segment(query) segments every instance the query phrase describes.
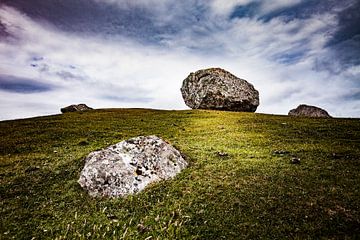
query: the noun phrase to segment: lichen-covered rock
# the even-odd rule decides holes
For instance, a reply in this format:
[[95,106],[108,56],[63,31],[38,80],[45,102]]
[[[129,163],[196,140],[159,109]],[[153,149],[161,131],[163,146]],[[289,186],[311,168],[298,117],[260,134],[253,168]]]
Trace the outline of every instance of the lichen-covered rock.
[[141,136],[123,141],[101,150],[90,153],[85,160],[85,165],[78,181],[81,186],[88,191],[91,196],[119,197],[137,193],[142,190],[150,183],[171,178],[177,174],[188,165],[182,156],[180,152],[157,136]]
[[87,110],[91,110],[92,108],[87,106],[86,104],[79,104],[77,105],[72,105],[62,108],[61,107],[61,112],[63,113],[70,112],[83,111]]
[[231,73],[220,68],[210,68],[208,69],[200,70],[190,74],[183,82],[181,89],[181,92],[186,105],[193,109],[209,109],[233,111],[255,112],[259,104],[259,94],[252,84],[231,74]]
[[315,106],[311,106],[303,104],[301,104],[295,109],[290,110],[288,114],[290,116],[297,116],[316,117],[320,117],[331,118],[331,117],[326,110],[325,112],[325,110]]

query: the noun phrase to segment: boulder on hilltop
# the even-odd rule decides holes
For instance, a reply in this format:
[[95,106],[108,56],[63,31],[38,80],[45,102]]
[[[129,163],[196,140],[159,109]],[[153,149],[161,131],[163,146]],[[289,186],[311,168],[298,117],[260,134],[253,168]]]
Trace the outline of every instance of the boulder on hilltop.
[[70,112],[83,111],[87,110],[91,110],[94,108],[89,107],[85,104],[73,104],[75,105],[66,106],[68,107],[61,108],[61,112],[63,113]]
[[290,116],[297,116],[316,117],[320,117],[331,118],[331,117],[326,110],[323,109],[315,106],[305,105],[306,104],[301,104],[295,109],[290,110],[288,114]]
[[184,80],[181,88],[181,92],[186,105],[193,109],[208,109],[232,111],[255,112],[259,104],[259,92],[255,89],[253,85],[244,80],[237,77],[224,69],[218,68],[210,68],[197,71],[191,74]]

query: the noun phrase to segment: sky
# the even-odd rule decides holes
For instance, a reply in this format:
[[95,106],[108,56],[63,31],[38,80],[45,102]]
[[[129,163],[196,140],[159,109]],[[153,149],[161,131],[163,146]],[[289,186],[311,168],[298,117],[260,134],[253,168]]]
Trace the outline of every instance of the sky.
[[360,0],[354,0],[150,0],[0,0],[0,120],[23,118],[44,115],[60,114],[60,108],[72,104],[84,103],[93,108],[129,108],[188,109],[182,98],[180,90],[183,80],[192,72],[209,67],[220,67],[253,84],[260,94],[260,104],[256,112],[274,114],[287,114],[289,110],[301,104],[314,105],[325,109],[334,117],[360,117]]

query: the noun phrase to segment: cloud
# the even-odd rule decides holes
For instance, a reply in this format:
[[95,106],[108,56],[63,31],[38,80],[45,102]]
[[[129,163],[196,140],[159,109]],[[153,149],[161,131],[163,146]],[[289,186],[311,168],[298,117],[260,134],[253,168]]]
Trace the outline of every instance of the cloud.
[[[12,37],[10,41],[0,41],[0,72],[4,75],[11,76],[44,86],[53,86],[49,89],[41,92],[22,93],[18,91],[0,91],[1,119],[13,118],[58,113],[61,107],[71,104],[83,102],[94,108],[121,107],[140,107],[170,109],[183,109],[187,108],[183,102],[180,91],[182,81],[190,72],[209,67],[222,67],[254,84],[260,92],[260,105],[258,112],[284,114],[301,103],[322,106],[335,116],[360,116],[360,104],[357,95],[359,87],[356,83],[360,73],[357,63],[347,65],[343,68],[336,66],[337,72],[329,71],[336,67],[326,63],[340,55],[326,44],[339,29],[337,13],[327,12],[314,14],[306,18],[286,19],[280,16],[265,21],[258,18],[229,18],[229,14],[242,4],[247,4],[255,1],[229,1],[228,9],[217,8],[218,1],[196,1],[198,7],[192,8],[193,1],[173,1],[167,0],[153,7],[146,1],[110,1],[106,5],[126,4],[117,8],[126,10],[128,16],[137,16],[139,7],[143,12],[150,13],[152,9],[158,16],[148,15],[150,22],[145,26],[152,26],[151,32],[143,31],[139,42],[139,36],[127,35],[127,28],[122,32],[118,32],[118,19],[110,14],[106,24],[117,26],[107,34],[102,31],[92,33],[69,27],[30,14],[25,14],[12,7],[4,6],[0,8],[0,20],[6,30]],[[264,12],[296,5],[298,1],[276,1],[273,9],[264,7]],[[103,22],[105,18],[97,12],[89,24],[96,21]],[[126,20],[137,27],[144,20],[135,18]],[[103,13],[108,8],[104,5],[99,12]],[[68,19],[61,20],[68,25]],[[45,11],[38,6],[40,12]],[[113,14],[119,10],[111,10]],[[350,47],[346,52],[352,52]]]
[[8,37],[8,34],[4,25],[0,22],[0,37],[1,39],[4,38]]
[[260,6],[261,12],[262,14],[266,14],[277,10],[286,8],[294,6],[302,2],[301,0],[275,0],[269,1],[263,0]]
[[[30,85],[34,79],[45,86],[49,84],[56,86],[45,94],[31,95],[33,102],[41,104],[47,102],[47,114],[56,113],[61,106],[79,102],[85,102],[94,107],[171,107],[175,108],[184,107],[179,91],[183,77],[173,77],[179,73],[184,74],[190,70],[179,70],[185,64],[179,63],[182,53],[169,53],[153,46],[140,46],[125,39],[120,42],[105,40],[96,37],[86,38],[71,34],[58,31],[47,26],[43,26],[15,10],[4,6],[0,11],[1,20],[7,24],[12,35],[19,39],[14,42],[0,42],[1,63],[0,68],[3,73],[8,75],[16,74],[13,78],[21,79],[27,77]],[[20,104],[11,108],[23,108],[23,103],[19,99],[25,100],[28,96],[22,96],[18,94],[0,93],[5,111],[10,106],[5,103]],[[44,107],[41,107],[42,113],[44,113]],[[7,114],[0,117],[6,118]],[[189,63],[193,62],[189,58]]]
[[212,0],[210,4],[211,6],[211,10],[217,15],[229,16],[232,14],[239,14],[245,16],[249,16],[254,14],[261,15],[265,15],[275,11],[278,11],[282,9],[292,7],[297,5],[303,1],[299,0],[274,0],[270,1],[266,0],[231,0],[227,1],[217,0]]
[[218,0],[215,0],[211,1],[211,8],[214,13],[218,15],[223,15],[227,16],[228,15],[233,11],[235,7],[247,5],[255,1],[253,0],[230,0],[226,1]]
[[15,77],[16,76],[2,75],[0,73],[0,90],[11,92],[24,93],[37,93],[49,91],[53,88],[51,85],[49,85],[39,82],[35,81],[31,79]]

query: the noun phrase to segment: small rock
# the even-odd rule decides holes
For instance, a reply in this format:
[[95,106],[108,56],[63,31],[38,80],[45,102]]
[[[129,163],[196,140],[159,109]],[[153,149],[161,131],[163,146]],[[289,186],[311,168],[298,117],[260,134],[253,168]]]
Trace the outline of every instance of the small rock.
[[229,155],[228,153],[224,152],[217,152],[217,155],[220,157],[225,157]]
[[290,116],[296,116],[315,117],[320,117],[331,118],[331,117],[328,113],[328,112],[323,109],[319,108],[319,107],[302,104],[295,109],[290,110],[288,114]]
[[94,108],[89,107],[85,104],[79,104],[77,105],[72,105],[62,108],[61,107],[61,112],[63,113],[72,112],[83,111],[87,110],[91,110]]
[[297,158],[295,157],[291,159],[290,162],[292,164],[300,164],[300,158]]

